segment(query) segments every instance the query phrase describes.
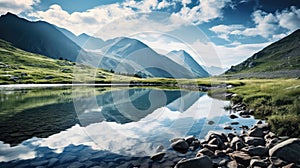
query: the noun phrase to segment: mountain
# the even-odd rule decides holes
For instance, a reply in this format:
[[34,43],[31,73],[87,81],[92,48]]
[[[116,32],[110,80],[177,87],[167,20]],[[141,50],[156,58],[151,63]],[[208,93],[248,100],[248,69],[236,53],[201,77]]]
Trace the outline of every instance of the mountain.
[[214,76],[221,75],[222,74],[230,68],[225,67],[225,68],[214,66],[204,66],[202,65],[204,69],[208,72],[210,72],[208,73]]
[[8,14],[0,16],[0,38],[13,44],[14,46],[26,51],[47,56],[51,58],[59,59],[59,58],[63,59],[67,59],[73,61],[75,61],[77,57],[81,50],[80,46],[79,46],[67,37],[60,31],[55,26],[43,21],[31,22],[25,19],[19,17],[11,13],[6,13]]
[[192,56],[187,53],[186,51],[182,50],[174,51],[176,50],[172,51],[167,54],[168,58],[172,59],[175,62],[180,65],[184,67],[196,75],[196,76],[207,77],[209,76],[209,73],[205,70],[194,60]]
[[266,72],[270,72],[274,73],[283,72],[281,76],[285,77],[285,74],[289,73],[289,75],[293,74],[299,77],[300,73],[299,71],[300,67],[300,29],[299,29],[282,39],[278,41],[271,44],[241,63],[235,66],[232,66],[226,73],[226,74],[249,73],[257,73],[257,74]]
[[77,36],[68,30],[66,29],[57,27],[58,29],[59,30],[66,36],[82,48],[89,50],[93,50],[100,49],[105,45],[105,41],[102,40],[102,39],[91,36],[84,33],[83,33],[78,36]]
[[105,46],[101,49],[102,53],[100,54],[102,55],[99,67],[106,69],[110,69],[116,72],[123,73],[133,74],[137,74],[142,77],[156,77],[179,78],[193,78],[204,77],[208,76],[206,72],[200,73],[194,73],[187,68],[177,63],[168,57],[157,53],[152,49],[148,46],[140,41],[135,39],[124,37],[120,37],[118,38],[112,39],[105,42]]

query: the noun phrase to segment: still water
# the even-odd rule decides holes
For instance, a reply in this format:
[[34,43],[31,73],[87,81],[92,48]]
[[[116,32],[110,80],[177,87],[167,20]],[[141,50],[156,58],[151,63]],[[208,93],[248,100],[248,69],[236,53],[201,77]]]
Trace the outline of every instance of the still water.
[[[246,119],[238,118],[233,120],[228,117],[229,113],[224,110],[224,106],[228,105],[229,101],[223,101],[211,98],[206,93],[195,91],[158,89],[160,88],[141,88],[79,87],[71,88],[66,87],[62,88],[54,88],[16,89],[0,90],[0,167],[106,167],[173,167],[182,157],[192,156],[196,153],[190,152],[184,155],[171,150],[169,140],[176,137],[185,137],[191,135],[201,139],[210,131],[226,131],[222,128],[234,121],[250,126],[255,123],[255,119],[251,118]],[[158,145],[167,154],[161,161],[151,161],[150,156],[156,153]],[[241,125],[232,125],[238,132]]]

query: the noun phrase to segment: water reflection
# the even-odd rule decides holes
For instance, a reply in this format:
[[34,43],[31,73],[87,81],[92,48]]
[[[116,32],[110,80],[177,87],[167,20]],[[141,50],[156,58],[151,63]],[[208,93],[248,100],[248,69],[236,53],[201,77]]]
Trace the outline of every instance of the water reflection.
[[[165,90],[157,89],[134,88],[113,90],[103,89],[92,90],[92,92],[82,92],[85,94],[70,94],[70,89],[52,90],[52,94],[57,93],[56,98],[44,98],[43,94],[35,91],[39,95],[34,95],[30,89],[23,93],[26,99],[30,98],[34,102],[38,102],[23,107],[19,107],[17,112],[9,113],[7,106],[1,106],[5,112],[1,113],[0,126],[0,167],[30,166],[52,166],[76,164],[85,167],[96,165],[104,167],[114,167],[122,165],[128,167],[141,163],[149,165],[156,164],[150,161],[149,156],[155,153],[158,145],[164,146],[165,150],[169,150],[169,139],[189,135],[202,137],[210,130],[222,130],[223,125],[230,120],[223,108],[227,102],[216,100],[209,97],[204,93],[193,91]],[[12,96],[21,92],[17,91],[9,94],[1,92],[1,97],[13,104],[15,100],[17,106],[23,106],[17,99],[5,99],[6,95]],[[172,163],[169,161],[179,157],[177,153],[170,151],[163,162],[165,166]],[[245,122],[253,123],[254,119],[245,119]],[[208,120],[214,121],[214,125],[207,125]],[[40,99],[46,100],[42,106]]]

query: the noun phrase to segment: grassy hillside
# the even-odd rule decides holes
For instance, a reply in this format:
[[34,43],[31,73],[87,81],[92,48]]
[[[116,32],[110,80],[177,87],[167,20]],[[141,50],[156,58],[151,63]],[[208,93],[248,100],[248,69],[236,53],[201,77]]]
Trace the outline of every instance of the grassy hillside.
[[248,108],[255,110],[254,115],[256,118],[267,119],[267,121],[271,126],[272,130],[280,135],[296,137],[300,137],[300,96],[300,79],[249,79],[245,80],[236,80],[244,83],[244,85],[238,86],[230,89],[227,91],[238,94],[239,96],[232,99],[233,102],[242,102],[246,104]]
[[227,75],[239,73],[249,73],[266,72],[285,71],[286,74],[289,71],[300,70],[300,29],[299,29],[286,37],[268,46],[259,52],[255,54],[243,62],[235,66],[232,66],[226,73]]
[[[72,83],[74,80],[74,73],[75,63],[70,61],[53,59],[49,58],[45,56],[35,54],[27,52],[12,46],[11,44],[3,40],[0,40],[0,84],[35,83]],[[100,69],[96,69],[85,66],[77,66],[80,68],[76,68],[76,74],[83,74],[85,75],[84,79],[76,78],[76,82],[93,81],[101,83],[102,82],[109,82],[113,79],[117,81],[130,81],[136,78],[131,77],[113,74],[109,72]]]

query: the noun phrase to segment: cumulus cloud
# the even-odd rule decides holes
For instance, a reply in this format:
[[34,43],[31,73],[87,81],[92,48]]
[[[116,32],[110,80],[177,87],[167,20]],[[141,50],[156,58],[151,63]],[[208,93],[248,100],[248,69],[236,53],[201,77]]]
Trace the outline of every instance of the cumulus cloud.
[[7,0],[1,0],[0,3],[0,15],[7,14],[5,13],[10,12],[15,14],[19,14],[19,13],[27,11],[32,9],[32,6],[40,2],[40,0]]
[[225,1],[217,0],[201,0],[199,4],[200,5],[195,6],[191,8],[186,6],[185,4],[186,4],[190,1],[187,1],[183,2],[184,5],[178,13],[175,13],[172,15],[176,15],[181,17],[187,20],[196,24],[200,24],[205,22],[209,22],[211,20],[218,18],[222,18],[223,16],[222,9],[231,1],[229,0],[223,0]]
[[[246,36],[251,37],[260,36],[273,41],[285,36],[289,33],[299,28],[300,28],[300,10],[293,6],[287,9],[273,13],[268,13],[261,10],[257,10],[252,13],[252,20],[255,26],[253,27],[244,27],[241,25],[221,25],[215,26],[209,29],[210,30],[216,33],[219,37],[229,41],[229,35],[235,35]],[[287,34],[284,33],[276,34],[281,27],[288,30]]]

